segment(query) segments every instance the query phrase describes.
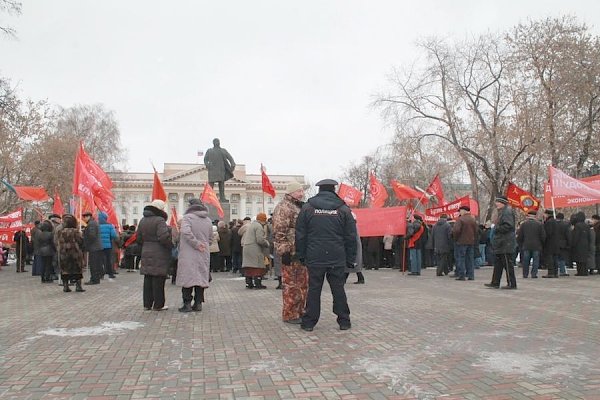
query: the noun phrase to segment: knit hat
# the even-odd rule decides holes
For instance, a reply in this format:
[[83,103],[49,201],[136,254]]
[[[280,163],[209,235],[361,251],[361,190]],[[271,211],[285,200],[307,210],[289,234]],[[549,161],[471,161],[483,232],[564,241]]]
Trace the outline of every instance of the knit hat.
[[195,205],[203,205],[202,201],[200,199],[194,198],[190,198],[188,201],[188,203],[190,206]]
[[294,181],[288,184],[286,188],[286,193],[288,194],[293,193],[301,189],[303,189],[303,185],[301,183]]
[[499,196],[495,198],[495,202],[501,203],[504,204],[508,204],[508,200],[506,196]]
[[264,213],[258,213],[256,217],[256,220],[262,222],[266,222],[267,220],[267,215]]
[[159,199],[155,199],[149,204],[152,206],[160,210],[164,211],[166,205],[165,202]]

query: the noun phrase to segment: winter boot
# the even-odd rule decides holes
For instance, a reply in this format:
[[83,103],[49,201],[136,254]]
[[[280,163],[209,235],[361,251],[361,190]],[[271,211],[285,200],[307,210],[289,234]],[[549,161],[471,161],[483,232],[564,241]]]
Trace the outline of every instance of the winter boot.
[[[85,289],[83,289],[81,283],[81,279],[80,279],[76,281],[76,292],[85,292]],[[64,284],[68,286],[68,283],[66,283]]]
[[253,281],[251,277],[247,277],[245,278],[246,284],[246,288],[250,289],[254,289],[254,285]]
[[193,311],[197,312],[202,311],[202,303],[198,301],[195,301],[192,307],[191,306],[192,311]]
[[282,288],[282,277],[277,277],[278,283],[278,287],[277,285],[276,289],[281,290]]
[[181,308],[178,309],[179,312],[192,312],[193,310],[191,306],[191,302],[187,301],[186,301]]
[[72,290],[70,289],[68,280],[63,280],[63,292],[71,292]]
[[262,278],[258,277],[254,278],[254,288],[257,289],[266,289],[267,287],[263,285],[262,284]]

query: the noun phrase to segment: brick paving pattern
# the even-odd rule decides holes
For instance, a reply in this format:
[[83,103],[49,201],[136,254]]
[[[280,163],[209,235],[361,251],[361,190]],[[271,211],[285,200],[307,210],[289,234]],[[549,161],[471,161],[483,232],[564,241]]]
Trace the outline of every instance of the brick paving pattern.
[[141,300],[142,280],[140,274],[121,272],[114,281],[103,280],[101,285],[86,287],[87,293],[63,293],[57,284],[42,284],[28,273],[17,275],[11,265],[0,273],[0,399],[423,399],[600,399],[600,276],[518,280],[519,291],[485,289],[482,284],[490,281],[491,268],[476,270],[476,281],[459,282],[447,277],[435,277],[435,270],[425,269],[421,277],[404,276],[393,270],[365,271],[367,285],[347,285],[353,328],[348,331],[339,331],[331,310],[331,297],[325,284],[321,320],[312,333],[281,322],[281,291],[274,290],[274,280],[265,281],[269,290],[246,290],[243,280],[228,273],[216,273],[202,312],[183,314],[177,311],[181,301],[180,289],[167,283],[167,312],[144,311]]

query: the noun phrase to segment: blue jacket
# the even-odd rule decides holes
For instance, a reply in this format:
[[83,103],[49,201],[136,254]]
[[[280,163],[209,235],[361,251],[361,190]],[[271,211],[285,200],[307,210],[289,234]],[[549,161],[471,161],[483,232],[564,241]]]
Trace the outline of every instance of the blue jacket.
[[101,242],[102,242],[102,249],[112,249],[112,241],[118,239],[118,236],[116,230],[113,225],[107,222],[108,215],[104,212],[99,211],[98,214],[98,218]]

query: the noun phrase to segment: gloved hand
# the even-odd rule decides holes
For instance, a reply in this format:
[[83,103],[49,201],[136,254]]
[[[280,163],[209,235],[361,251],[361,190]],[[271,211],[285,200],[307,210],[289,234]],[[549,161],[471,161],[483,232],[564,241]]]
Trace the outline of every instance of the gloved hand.
[[356,263],[352,263],[348,262],[347,261],[346,266],[349,269],[354,269],[356,267]]
[[281,261],[283,265],[291,265],[292,260],[290,259],[292,258],[290,252],[284,252],[281,257]]

